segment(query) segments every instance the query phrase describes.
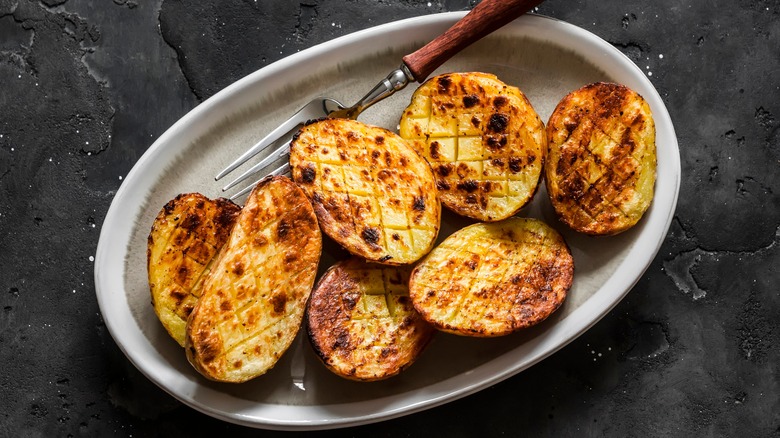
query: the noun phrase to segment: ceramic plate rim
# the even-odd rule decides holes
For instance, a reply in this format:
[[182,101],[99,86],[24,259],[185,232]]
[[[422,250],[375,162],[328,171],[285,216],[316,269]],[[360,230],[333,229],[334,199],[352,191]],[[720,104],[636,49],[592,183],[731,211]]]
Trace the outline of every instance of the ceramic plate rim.
[[[219,419],[252,427],[285,430],[312,430],[360,425],[394,418],[437,406],[471,394],[516,374],[554,353],[594,325],[626,295],[641,277],[660,249],[673,218],[680,186],[680,165],[678,144],[670,116],[657,91],[642,71],[621,52],[599,37],[574,25],[548,17],[532,14],[521,17],[498,32],[519,32],[566,47],[590,60],[612,77],[625,77],[624,83],[641,93],[652,107],[656,124],[658,145],[663,143],[665,154],[661,157],[659,148],[659,173],[654,201],[648,213],[653,213],[654,219],[648,222],[623,262],[597,292],[567,317],[566,324],[556,323],[532,340],[532,354],[519,357],[517,350],[512,350],[463,374],[408,392],[366,401],[331,405],[297,406],[258,403],[241,399],[204,387],[168,366],[145,339],[127,334],[140,331],[126,304],[123,285],[124,259],[134,218],[120,211],[123,205],[142,205],[152,183],[143,178],[161,170],[155,160],[191,124],[226,105],[247,86],[267,79],[299,64],[360,42],[365,38],[413,30],[448,27],[466,12],[449,12],[400,20],[349,34],[304,50],[265,67],[232,84],[189,112],[164,133],[143,155],[129,173],[114,197],[102,226],[95,258],[95,281],[98,304],[109,332],[128,359],[149,379],[176,398],[191,407]],[[382,410],[370,409],[371,405],[382,406]],[[203,392],[196,397],[195,390]]]

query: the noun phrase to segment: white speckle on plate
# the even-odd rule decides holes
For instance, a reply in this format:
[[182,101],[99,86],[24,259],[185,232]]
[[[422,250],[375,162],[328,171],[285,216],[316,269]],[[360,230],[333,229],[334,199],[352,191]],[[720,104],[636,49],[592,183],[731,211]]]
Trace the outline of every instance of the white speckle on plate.
[[89,260],[90,262],[94,262],[94,256],[89,256]]

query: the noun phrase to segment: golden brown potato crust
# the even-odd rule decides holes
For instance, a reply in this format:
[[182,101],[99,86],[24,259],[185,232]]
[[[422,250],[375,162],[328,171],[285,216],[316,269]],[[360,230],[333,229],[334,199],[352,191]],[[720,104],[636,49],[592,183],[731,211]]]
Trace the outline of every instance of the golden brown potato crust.
[[186,350],[188,359],[197,370],[210,379],[228,382],[242,382],[263,374],[273,366],[290,345],[299,330],[308,298],[315,279],[322,246],[321,234],[311,205],[302,191],[287,177],[264,178],[251,192],[226,243],[215,260],[213,268],[203,285],[203,293],[188,321],[186,333]]
[[505,84],[492,74],[472,72],[468,73],[449,73],[429,79],[416,90],[409,105],[403,113],[400,124],[400,135],[411,142],[415,148],[432,166],[442,202],[446,207],[459,214],[483,221],[497,221],[513,215],[529,202],[535,194],[541,179],[546,143],[543,123],[524,94],[517,88]]
[[478,223],[465,227],[448,237],[417,265],[410,278],[410,296],[415,307],[423,318],[441,330],[462,335],[481,337],[501,336],[543,321],[562,304],[573,281],[574,262],[566,243],[558,232],[536,219],[512,218],[497,223]]
[[147,269],[152,303],[156,314],[167,331],[180,345],[184,346],[186,321],[200,296],[200,286],[210,270],[211,262],[225,242],[240,211],[240,207],[229,200],[221,198],[212,200],[198,193],[188,193],[179,195],[164,206],[154,221],[147,241]]
[[403,264],[415,262],[432,248],[439,230],[441,208],[430,167],[401,137],[387,130],[346,119],[325,119],[302,128],[292,142],[290,156],[291,175],[311,200],[323,231],[353,254],[369,260],[389,264]]
[[551,201],[561,220],[575,230],[592,235],[612,235],[627,230],[638,222],[653,200],[656,172],[655,126],[649,106],[642,97],[625,86],[611,83],[593,83],[571,93],[559,103],[548,121],[547,131],[549,150],[545,171],[547,190]]
[[361,381],[375,381],[395,376],[414,362],[429,342],[435,330],[421,318],[412,305],[408,295],[408,280],[411,267],[390,267],[366,263],[357,259],[351,259],[335,265],[326,272],[312,293],[307,310],[308,333],[312,346],[328,369],[341,377]]

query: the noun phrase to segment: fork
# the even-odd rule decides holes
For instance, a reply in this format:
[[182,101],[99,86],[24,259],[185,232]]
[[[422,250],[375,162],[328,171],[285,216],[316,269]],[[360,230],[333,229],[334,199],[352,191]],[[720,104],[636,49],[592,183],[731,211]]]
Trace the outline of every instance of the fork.
[[[254,175],[260,174],[264,176],[285,174],[290,171],[289,162],[269,172],[267,167],[288,156],[293,135],[299,127],[311,121],[326,117],[356,119],[360,113],[372,105],[402,89],[411,81],[421,83],[437,68],[461,50],[540,4],[544,0],[483,0],[466,15],[442,34],[418,50],[403,57],[401,66],[389,74],[354,105],[346,107],[334,99],[322,97],[313,99],[230,164],[215,177],[217,181],[235,170],[253,157],[272,145],[278,146],[270,154],[222,188],[222,191],[227,191]],[[261,178],[254,183],[244,188],[229,198],[233,200],[247,193],[258,183]]]

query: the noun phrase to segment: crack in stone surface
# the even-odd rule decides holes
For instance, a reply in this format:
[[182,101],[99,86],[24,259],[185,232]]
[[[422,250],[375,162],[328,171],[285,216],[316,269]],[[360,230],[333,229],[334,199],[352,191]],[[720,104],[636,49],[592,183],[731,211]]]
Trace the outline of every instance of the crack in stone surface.
[[671,343],[666,325],[663,323],[655,321],[640,321],[631,329],[631,335],[633,342],[629,348],[622,354],[626,359],[633,360],[643,360],[656,358],[666,352],[670,348]]
[[137,1],[131,0],[113,0],[114,4],[121,6],[127,7],[128,9],[132,9],[136,8],[138,5]]
[[[680,252],[674,258],[663,261],[664,272],[672,280],[679,291],[686,295],[690,295],[694,301],[704,298],[708,292],[705,288],[701,287],[694,274],[695,269],[702,261],[705,258],[718,262],[720,258],[728,255],[742,257],[750,257],[773,249],[777,244],[780,239],[780,225],[777,225],[773,241],[769,244],[763,247],[745,251],[737,251],[719,250],[713,251],[704,249],[698,246],[694,249]],[[690,239],[689,234],[685,229],[681,222],[677,222],[688,240]]]
[[31,51],[35,38],[35,31],[31,24],[25,20],[19,19],[13,13],[0,16],[0,62],[4,62],[13,66],[17,69],[37,78],[37,71],[34,65],[29,60]]
[[634,13],[630,13],[632,14],[626,14],[621,20],[621,27],[626,30],[629,26],[631,21],[636,21],[638,16]]
[[633,41],[621,42],[613,41],[609,41],[609,43],[617,48],[627,56],[635,63],[640,63],[643,58],[645,53],[648,49],[641,44]]
[[309,32],[313,29],[319,14],[318,11],[317,3],[310,3],[300,2],[297,14],[297,22],[295,32],[295,36],[299,41],[304,39],[308,36]]
[[176,54],[176,63],[189,89],[199,102],[203,102],[204,98],[198,91],[194,85],[188,71],[182,64],[182,60],[184,59],[185,55],[182,50],[169,40],[168,33],[163,29],[167,28],[162,19],[162,13],[163,1],[160,1],[157,5],[157,15],[158,29],[162,41]]

